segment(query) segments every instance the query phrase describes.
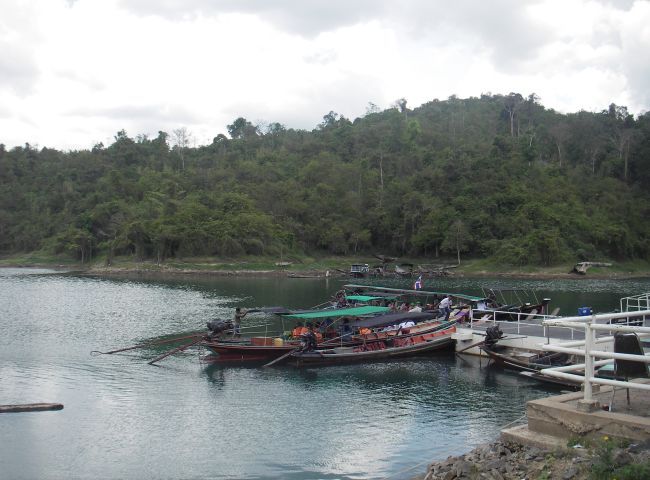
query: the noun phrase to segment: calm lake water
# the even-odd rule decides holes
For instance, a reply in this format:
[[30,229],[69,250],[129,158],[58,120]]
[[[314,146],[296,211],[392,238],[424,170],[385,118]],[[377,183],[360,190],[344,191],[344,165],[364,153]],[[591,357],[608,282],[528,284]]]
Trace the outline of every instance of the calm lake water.
[[[465,359],[446,354],[373,364],[303,369],[206,365],[200,362],[198,350],[165,359],[156,367],[145,363],[166,349],[150,349],[118,355],[90,356],[90,350],[108,350],[166,336],[202,331],[207,319],[231,317],[235,306],[268,306],[311,307],[324,301],[345,282],[333,279],[236,278],[148,280],[87,278],[36,269],[0,269],[0,403],[61,402],[65,410],[54,412],[3,414],[0,418],[0,477],[10,479],[160,478],[164,479],[277,478],[300,479],[410,478],[425,471],[427,462],[463,453],[498,436],[499,428],[522,417],[526,401],[556,392],[511,373],[480,365],[476,358]],[[583,279],[572,281],[535,281],[445,278],[424,286],[428,289],[479,294],[481,286],[534,288],[567,315],[588,304],[598,311],[613,311],[620,297],[650,291],[650,280],[602,281]],[[382,285],[410,288],[411,280],[385,280]],[[248,325],[263,325],[264,318],[251,315],[245,319]]]

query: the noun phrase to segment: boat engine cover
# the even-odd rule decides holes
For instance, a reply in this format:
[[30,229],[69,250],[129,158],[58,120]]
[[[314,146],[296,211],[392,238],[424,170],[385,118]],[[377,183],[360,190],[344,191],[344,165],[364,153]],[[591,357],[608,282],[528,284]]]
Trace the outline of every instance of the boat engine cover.
[[217,334],[222,332],[233,328],[232,322],[227,320],[220,319],[216,319],[207,322],[207,328],[211,334]]

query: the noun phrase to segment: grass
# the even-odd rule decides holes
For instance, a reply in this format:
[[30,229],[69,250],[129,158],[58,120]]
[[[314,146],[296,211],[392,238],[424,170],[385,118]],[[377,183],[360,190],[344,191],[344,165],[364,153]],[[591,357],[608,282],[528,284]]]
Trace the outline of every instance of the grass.
[[77,267],[81,265],[80,262],[65,255],[55,255],[41,251],[36,251],[36,252],[16,254],[13,255],[0,257],[0,266],[9,267],[38,266],[59,267],[57,266],[73,267]]

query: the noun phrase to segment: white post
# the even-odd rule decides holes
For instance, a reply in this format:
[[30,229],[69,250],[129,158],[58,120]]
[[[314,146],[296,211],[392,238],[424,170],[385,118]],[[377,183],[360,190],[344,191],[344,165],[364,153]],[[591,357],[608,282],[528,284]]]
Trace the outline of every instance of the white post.
[[[592,401],[592,386],[591,379],[593,376],[593,358],[591,354],[594,345],[593,338],[594,331],[591,329],[591,322],[585,325],[585,372],[584,395],[585,402],[588,402]],[[595,321],[592,315],[592,322]]]
[[597,410],[599,406],[598,402],[593,400],[593,395],[591,378],[594,376],[594,359],[592,355],[592,352],[594,344],[594,331],[591,327],[596,322],[595,315],[592,314],[591,321],[585,324],[585,368],[584,391],[584,395],[582,400],[578,402],[578,409],[589,412]]

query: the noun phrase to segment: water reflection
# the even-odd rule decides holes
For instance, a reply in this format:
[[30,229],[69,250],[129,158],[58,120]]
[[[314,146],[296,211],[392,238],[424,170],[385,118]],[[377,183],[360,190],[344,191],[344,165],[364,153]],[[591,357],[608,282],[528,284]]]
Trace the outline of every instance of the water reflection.
[[[287,367],[267,368],[200,363],[198,351],[167,358],[156,368],[145,363],[174,345],[162,345],[117,355],[89,356],[90,350],[106,350],[203,331],[206,320],[218,316],[230,317],[234,306],[254,307],[280,305],[297,308],[317,305],[337,290],[344,281],[284,279],[222,278],[159,280],[82,278],[45,271],[36,273],[0,269],[0,370],[3,403],[49,401],[65,403],[64,411],[2,417],[0,460],[4,477],[15,479],[56,478],[379,478],[405,470],[414,465],[466,451],[495,437],[500,427],[522,416],[525,402],[553,391],[509,372],[487,367],[487,361],[445,354],[367,364],[301,369]],[[584,293],[575,290],[577,284],[566,285],[566,291],[547,283],[550,298],[565,298],[568,310],[607,295],[609,306],[615,306],[621,293],[632,295],[648,289],[648,282],[607,285],[595,281]],[[462,291],[480,287],[481,282],[462,279],[440,279],[439,290]],[[266,324],[267,317],[251,317],[253,326]],[[391,478],[409,478],[425,469],[410,471]],[[410,281],[394,280],[393,286],[410,287]]]

